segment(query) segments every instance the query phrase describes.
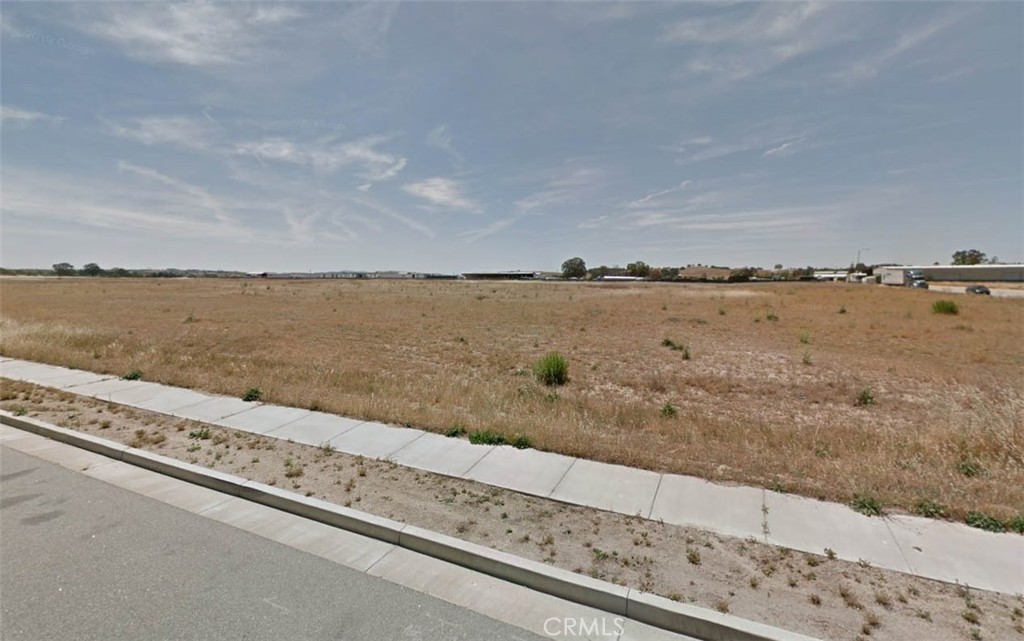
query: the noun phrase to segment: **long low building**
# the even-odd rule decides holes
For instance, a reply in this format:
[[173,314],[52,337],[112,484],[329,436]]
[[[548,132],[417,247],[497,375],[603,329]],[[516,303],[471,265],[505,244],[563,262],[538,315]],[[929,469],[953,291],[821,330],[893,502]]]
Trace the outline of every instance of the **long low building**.
[[875,275],[880,276],[887,271],[895,272],[918,271],[923,273],[925,279],[929,281],[999,282],[1024,282],[1024,264],[996,264],[994,265],[936,265],[914,266],[895,266],[877,267],[873,270]]

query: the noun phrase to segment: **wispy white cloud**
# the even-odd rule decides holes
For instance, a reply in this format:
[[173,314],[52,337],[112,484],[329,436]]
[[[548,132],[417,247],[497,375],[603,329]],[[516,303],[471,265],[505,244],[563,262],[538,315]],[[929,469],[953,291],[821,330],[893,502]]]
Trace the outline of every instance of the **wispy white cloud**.
[[719,5],[716,13],[706,16],[690,18],[668,24],[663,30],[660,39],[662,43],[672,45],[691,45],[699,48],[691,58],[686,68],[689,73],[699,75],[711,75],[722,81],[735,81],[768,71],[791,59],[838,43],[845,39],[841,23],[834,20],[836,6],[823,2],[766,2],[749,5]]
[[458,236],[464,238],[471,243],[500,232],[513,224],[522,218],[522,214],[508,218],[495,220],[490,224],[482,228],[464,231],[459,233]]
[[85,21],[80,27],[94,36],[106,40],[122,48],[129,56],[148,61],[169,62],[196,67],[225,65],[240,62],[251,57],[267,44],[271,29],[300,17],[301,13],[295,5],[253,5],[246,3],[225,3],[195,0],[187,2],[163,3],[116,3],[100,5],[99,19]]
[[451,179],[440,177],[434,177],[405,185],[401,188],[408,193],[423,199],[434,205],[449,209],[479,211],[480,205],[462,193],[462,187],[458,182]]
[[234,144],[234,153],[243,156],[251,156],[262,162],[270,161],[309,166],[317,170],[332,171],[344,166],[355,165],[361,168],[355,175],[359,178],[373,182],[385,181],[394,177],[403,170],[407,163],[407,158],[379,150],[377,146],[386,140],[382,137],[372,136],[357,140],[344,142],[334,142],[330,139],[312,142],[301,142],[280,137]]
[[654,192],[631,202],[626,206],[630,207],[637,207],[645,205],[656,199],[681,191],[691,184],[691,181],[686,180],[674,187]]
[[800,137],[788,140],[787,140],[778,145],[771,148],[763,152],[762,157],[783,157],[791,155],[795,153],[798,146],[805,141],[806,137]]
[[134,119],[124,124],[106,123],[108,128],[117,136],[136,140],[146,145],[154,145],[169,144],[187,149],[198,150],[211,149],[217,131],[211,121],[207,122],[183,116],[149,116]]
[[337,20],[330,22],[330,31],[333,37],[338,37],[362,53],[376,55],[381,53],[395,17],[401,3],[395,2],[368,2],[363,4],[355,4]]
[[136,165],[122,160],[118,162],[118,169],[123,172],[129,172],[150,180],[160,183],[192,198],[198,207],[211,213],[216,220],[227,225],[234,225],[237,221],[229,214],[225,205],[203,188],[174,178],[152,169]]
[[855,63],[851,68],[840,74],[841,80],[852,81],[874,78],[886,67],[893,63],[905,54],[925,45],[962,20],[974,13],[976,9],[957,6],[952,9],[943,12],[929,21],[914,26],[908,30],[901,32],[891,45],[880,49]]
[[[181,238],[218,238],[244,241],[253,238],[253,231],[235,223],[225,212],[223,205],[200,188],[169,177],[150,169],[123,163],[121,169],[147,179],[147,183],[139,185],[124,181],[104,184],[56,173],[5,169],[4,215],[40,220],[50,220],[76,225],[122,231],[134,230]],[[162,185],[166,189],[153,189],[153,182]]]
[[516,206],[523,211],[529,211],[542,210],[551,205],[579,200],[592,194],[601,184],[601,180],[604,172],[599,169],[591,167],[578,167],[571,169],[560,169],[555,172],[556,176],[548,181],[542,189],[516,201]]
[[365,198],[358,198],[352,197],[351,201],[365,208],[373,211],[397,221],[410,228],[419,232],[426,237],[432,239],[436,237],[436,233],[429,227],[411,217],[401,214],[386,206],[373,200]]
[[440,125],[429,132],[425,140],[427,145],[438,149],[450,155],[454,160],[457,167],[462,165],[464,161],[463,155],[455,148],[452,137],[446,125]]
[[2,105],[0,108],[0,120],[9,125],[26,125],[34,123],[60,124],[67,120],[63,117]]

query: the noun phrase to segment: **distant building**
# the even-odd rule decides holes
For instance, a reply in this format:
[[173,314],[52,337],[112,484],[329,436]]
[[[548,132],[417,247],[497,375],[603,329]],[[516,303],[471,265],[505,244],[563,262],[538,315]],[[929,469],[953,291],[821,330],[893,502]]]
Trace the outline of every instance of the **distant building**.
[[472,280],[534,280],[540,277],[541,272],[530,271],[515,270],[511,271],[481,272],[466,273],[462,274],[464,278]]
[[925,280],[931,281],[994,282],[1024,282],[1024,264],[1015,264],[1003,265],[942,265],[920,266],[889,266],[876,268],[874,272],[884,278],[884,273],[893,270],[901,272],[916,271],[923,273]]

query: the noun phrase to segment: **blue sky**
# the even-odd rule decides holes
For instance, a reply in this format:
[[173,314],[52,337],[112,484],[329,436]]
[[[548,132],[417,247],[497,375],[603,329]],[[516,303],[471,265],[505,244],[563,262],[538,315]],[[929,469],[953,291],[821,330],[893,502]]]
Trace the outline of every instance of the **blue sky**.
[[1013,2],[515,3],[6,3],[2,3],[2,264],[10,268],[96,261],[105,267],[196,267],[251,270],[407,269],[412,270],[557,269],[568,256],[582,256],[590,266],[615,263],[845,266],[853,261],[946,262],[955,249],[978,248],[1003,260],[1024,260],[1024,4]]

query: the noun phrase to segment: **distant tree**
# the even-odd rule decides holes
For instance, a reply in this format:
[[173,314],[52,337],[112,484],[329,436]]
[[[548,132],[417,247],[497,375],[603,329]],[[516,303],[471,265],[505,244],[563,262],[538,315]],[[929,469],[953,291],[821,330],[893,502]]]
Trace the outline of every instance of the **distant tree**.
[[663,270],[660,268],[650,268],[648,277],[652,280],[661,280],[663,277]]
[[665,267],[661,269],[662,275],[662,280],[676,280],[679,276],[680,269],[676,267]]
[[650,272],[650,267],[642,261],[635,261],[637,262],[627,264],[627,274],[631,276],[645,278],[649,276]]
[[971,249],[969,250],[962,250],[954,252],[952,256],[952,263],[955,265],[976,265],[986,263],[986,255],[985,253],[975,249]]
[[779,263],[778,263],[774,265],[774,269],[777,270],[782,270],[783,268],[783,264]]
[[75,269],[73,265],[69,263],[64,262],[52,265],[53,269],[57,276],[69,276],[75,274]]
[[119,267],[115,267],[108,270],[107,274],[112,277],[125,277],[130,275],[127,269]]
[[96,263],[88,263],[82,267],[81,272],[84,275],[94,277],[101,275],[103,273],[103,269]]
[[565,278],[583,278],[587,273],[586,265],[583,259],[578,257],[573,257],[562,263],[562,276]]
[[753,268],[742,268],[740,269],[736,269],[731,272],[728,278],[728,282],[747,282],[754,276],[755,272]]

